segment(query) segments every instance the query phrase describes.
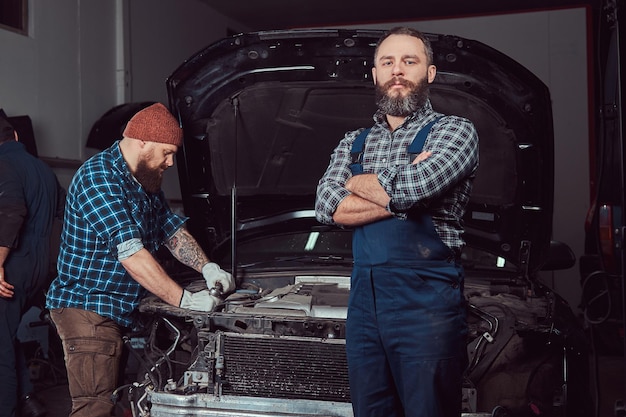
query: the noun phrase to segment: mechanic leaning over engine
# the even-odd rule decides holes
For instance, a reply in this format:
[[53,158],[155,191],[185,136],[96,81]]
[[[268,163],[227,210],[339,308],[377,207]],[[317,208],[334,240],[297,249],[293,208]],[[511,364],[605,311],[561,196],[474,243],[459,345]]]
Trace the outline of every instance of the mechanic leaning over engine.
[[[47,296],[47,306],[62,341],[72,403],[71,416],[95,417],[112,415],[114,405],[111,396],[118,383],[119,367],[123,344],[122,336],[133,325],[140,299],[149,291],[171,305],[201,311],[211,311],[219,301],[209,290],[221,286],[225,294],[236,288],[231,274],[212,263],[184,226],[186,220],[171,211],[161,189],[163,172],[173,165],[175,155],[183,139],[183,133],[177,121],[164,105],[156,103],[136,113],[128,122],[122,138],[84,163],[75,174],[68,191],[58,264],[58,275],[52,283]],[[193,293],[184,289],[168,275],[153,255],[164,244],[178,261],[202,273],[209,289]]]
[[464,118],[443,115],[433,110],[429,97],[429,87],[436,75],[431,44],[425,34],[410,28],[394,28],[381,37],[376,47],[372,72],[378,108],[371,129],[348,132],[332,153],[330,163],[317,188],[316,215],[320,222],[353,228],[353,251],[354,261],[347,321],[346,338],[351,398],[355,417],[385,416],[458,417],[461,411],[462,374],[467,362],[465,339],[467,332],[463,290],[464,272],[457,260],[464,244],[461,223],[478,164],[478,137],[473,124]]

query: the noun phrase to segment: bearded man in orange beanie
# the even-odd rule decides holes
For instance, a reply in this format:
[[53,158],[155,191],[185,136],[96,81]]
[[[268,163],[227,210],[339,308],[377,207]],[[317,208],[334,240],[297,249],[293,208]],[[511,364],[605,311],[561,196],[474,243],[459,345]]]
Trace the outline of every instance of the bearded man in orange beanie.
[[[173,306],[201,311],[212,311],[219,301],[209,290],[220,287],[226,293],[236,289],[232,275],[211,262],[184,225],[187,219],[172,212],[161,190],[163,172],[173,165],[175,155],[183,140],[183,132],[178,122],[164,105],[156,103],[136,113],[128,122],[121,139],[83,164],[76,173],[68,190],[58,263],[58,275],[51,285],[47,295],[47,306],[62,341],[72,403],[71,416],[95,417],[112,415],[113,408],[112,395],[117,385],[124,332],[135,327],[138,303],[148,291]],[[170,277],[155,258],[155,253],[163,244],[177,260],[202,274],[208,289],[193,293],[184,289]]]

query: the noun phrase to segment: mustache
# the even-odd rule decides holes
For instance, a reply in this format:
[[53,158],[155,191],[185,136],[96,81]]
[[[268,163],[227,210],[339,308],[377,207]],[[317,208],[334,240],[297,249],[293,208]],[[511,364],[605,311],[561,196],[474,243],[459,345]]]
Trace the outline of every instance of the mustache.
[[383,88],[386,90],[390,88],[395,85],[401,85],[406,87],[413,88],[417,85],[413,82],[405,79],[401,77],[395,77],[383,84]]

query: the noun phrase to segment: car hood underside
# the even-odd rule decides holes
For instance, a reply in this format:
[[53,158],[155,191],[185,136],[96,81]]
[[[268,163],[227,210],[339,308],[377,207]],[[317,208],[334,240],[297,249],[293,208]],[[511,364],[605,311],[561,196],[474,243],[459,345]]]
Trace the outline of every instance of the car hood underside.
[[[184,127],[185,137],[178,161],[183,201],[192,229],[208,251],[238,233],[238,239],[262,231],[255,226],[267,226],[297,218],[299,227],[315,226],[312,212],[317,182],[323,173],[334,148],[347,131],[372,125],[375,108],[371,70],[374,45],[381,33],[376,31],[342,30],[294,30],[243,34],[220,41],[199,52],[178,68],[167,80],[170,106]],[[530,263],[531,268],[538,268],[549,241],[552,210],[552,155],[553,139],[550,96],[545,85],[517,62],[481,43],[453,36],[429,34],[435,52],[436,78],[431,87],[431,101],[436,111],[468,117],[477,127],[480,144],[480,164],[465,219],[466,239],[469,244],[497,254],[514,263]],[[301,222],[307,216],[311,221]]]

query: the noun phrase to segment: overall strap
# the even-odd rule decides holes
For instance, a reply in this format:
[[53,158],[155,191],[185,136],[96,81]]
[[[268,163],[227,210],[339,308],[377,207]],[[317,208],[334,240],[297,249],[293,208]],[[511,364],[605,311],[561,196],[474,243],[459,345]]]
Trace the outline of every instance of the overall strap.
[[351,154],[351,158],[352,162],[349,167],[353,175],[355,175],[363,173],[362,161],[364,149],[365,140],[371,129],[372,128],[366,128],[359,134],[355,140],[352,145]]
[[[353,175],[355,175],[363,173],[362,161],[366,138],[372,128],[367,128],[360,133],[352,144],[351,155],[351,163],[349,166]],[[441,117],[438,117],[430,122],[418,131],[414,139],[407,149],[409,155],[411,163],[419,153],[421,153],[422,149],[430,131],[435,123],[439,121]]]
[[430,122],[421,129],[418,132],[412,143],[408,146],[407,152],[409,155],[409,161],[412,162],[422,150],[429,133],[435,123],[439,121],[441,117],[437,117],[437,118]]

